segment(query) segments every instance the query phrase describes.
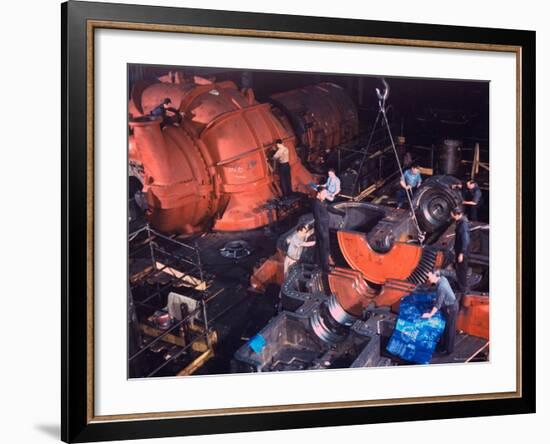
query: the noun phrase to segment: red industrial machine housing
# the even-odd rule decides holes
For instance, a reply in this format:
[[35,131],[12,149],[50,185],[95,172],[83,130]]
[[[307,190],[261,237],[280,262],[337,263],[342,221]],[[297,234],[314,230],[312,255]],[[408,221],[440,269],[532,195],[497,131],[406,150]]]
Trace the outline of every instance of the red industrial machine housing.
[[[274,215],[265,204],[279,195],[278,181],[268,159],[269,151],[273,149],[275,140],[281,139],[289,149],[293,190],[306,192],[310,189],[308,183],[314,179],[296,156],[294,134],[273,115],[270,104],[257,102],[250,91],[244,96],[233,82],[211,83],[203,79],[199,83],[169,83],[137,84],[131,94],[130,113],[130,160],[143,165],[143,183],[147,198],[149,220],[154,227],[163,232],[190,233],[211,228],[224,231],[236,231],[252,229],[266,225]],[[166,98],[171,98],[171,105],[184,115],[180,126],[169,125],[161,130],[161,121],[150,116],[151,111]]]
[[[298,94],[278,97],[286,106],[284,113],[268,103],[257,103],[251,88],[242,93],[231,80],[216,83],[199,77],[188,78],[170,75],[155,83],[137,82],[132,89],[129,107],[131,133],[129,147],[130,161],[141,166],[148,207],[147,213],[151,224],[160,231],[175,233],[191,233],[209,229],[224,231],[238,231],[258,228],[277,218],[267,202],[280,196],[279,182],[270,162],[270,155],[276,139],[281,139],[289,149],[293,191],[312,192],[308,185],[315,177],[305,168],[296,152],[297,141],[293,126],[288,117],[294,112],[288,98]],[[307,113],[300,117],[307,120],[307,131],[301,134],[301,140],[307,140],[308,146],[318,150],[327,150],[357,135],[357,112],[355,106],[339,86],[324,83],[300,90],[300,97],[308,92]],[[161,129],[161,120],[153,118],[149,113],[167,98],[171,98],[171,105],[184,116],[179,126],[169,125]]]
[[[355,217],[355,222],[346,228],[346,221],[354,221],[353,212],[350,217],[344,216],[342,221],[335,222],[337,243],[332,243],[333,253],[337,252],[346,263],[348,267],[334,267],[328,274],[328,283],[330,291],[339,305],[347,314],[360,318],[365,310],[372,306],[377,307],[390,307],[393,312],[398,313],[401,299],[415,290],[416,286],[426,283],[429,270],[442,268],[445,262],[445,252],[448,248],[446,238],[455,229],[450,225],[433,246],[424,246],[407,242],[412,227],[406,223],[409,218],[408,213],[394,209],[384,209],[384,216],[377,225],[369,229],[367,233],[360,231],[364,219]],[[459,330],[471,335],[489,339],[489,296],[482,294],[469,294],[464,296],[457,324]],[[262,292],[271,283],[283,284],[283,273],[284,251],[278,250],[276,254],[269,258],[255,270],[251,278],[251,288]],[[341,203],[336,205],[339,209],[351,209],[360,204]],[[368,203],[361,209],[368,213]],[[434,184],[427,184],[428,188]]]

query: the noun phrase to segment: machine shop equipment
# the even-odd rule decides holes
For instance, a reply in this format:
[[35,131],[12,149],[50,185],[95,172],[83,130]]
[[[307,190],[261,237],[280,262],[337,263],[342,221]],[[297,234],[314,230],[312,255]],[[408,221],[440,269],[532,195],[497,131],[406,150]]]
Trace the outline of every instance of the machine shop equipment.
[[[282,312],[259,332],[266,340],[265,350],[254,354],[246,344],[235,353],[236,368],[243,366],[260,371],[294,368],[302,369],[351,367],[360,354],[366,362],[381,364],[386,357],[383,350],[384,332],[391,331],[402,297],[424,287],[429,271],[446,265],[452,252],[452,238],[454,231],[449,211],[461,201],[458,192],[451,187],[458,179],[446,176],[435,176],[424,183],[414,199],[416,211],[427,234],[426,242],[421,245],[415,238],[416,231],[408,211],[371,203],[357,202],[341,202],[332,205],[337,212],[331,213],[330,226],[333,235],[331,249],[335,264],[325,280],[309,251],[290,271],[281,285]],[[489,299],[487,294],[475,292],[464,296],[457,324],[460,330],[478,338],[487,339],[489,334]],[[488,227],[484,224],[472,224],[473,262],[470,278],[472,288],[483,288],[483,275],[488,272]],[[306,216],[300,222],[309,222]]]
[[[190,70],[133,81],[129,104],[129,148],[130,284],[130,327],[133,334],[129,359],[132,377],[325,369],[396,365],[396,361],[386,352],[386,345],[395,325],[402,296],[426,289],[427,273],[435,268],[446,268],[454,259],[454,225],[449,212],[464,200],[457,188],[472,139],[462,134],[438,134],[428,146],[418,146],[414,138],[394,137],[386,116],[389,85],[377,90],[378,108],[356,105],[353,84],[337,77],[309,76],[302,81],[289,82],[288,92],[275,83],[276,77],[257,75],[240,81],[236,71]],[[489,328],[489,225],[479,222],[471,223],[472,253],[469,262],[470,293],[463,296],[456,328],[481,351],[480,340],[488,350]],[[310,207],[314,184],[323,184],[328,167],[335,168],[341,183],[341,192],[330,206],[331,272],[321,273],[315,248],[307,246],[285,276],[283,268],[289,238],[298,224],[314,225]],[[271,157],[279,137],[289,149],[293,194],[283,198]],[[404,172],[413,162],[421,165],[423,185],[407,198],[407,208],[394,208],[394,195]],[[170,125],[150,113],[167,97],[182,119]]]

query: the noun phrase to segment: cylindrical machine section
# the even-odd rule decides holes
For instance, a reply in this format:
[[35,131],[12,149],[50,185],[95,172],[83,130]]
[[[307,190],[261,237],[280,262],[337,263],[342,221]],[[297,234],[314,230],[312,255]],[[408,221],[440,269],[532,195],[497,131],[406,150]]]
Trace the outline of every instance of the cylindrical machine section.
[[335,295],[331,295],[328,299],[321,303],[318,310],[315,310],[310,317],[310,326],[315,335],[324,342],[330,344],[336,344],[343,341],[349,333],[350,327],[358,318],[347,313],[340,305]]
[[352,140],[358,134],[358,117],[357,108],[345,91],[338,85],[331,83],[322,83],[302,88],[275,94],[270,97],[271,101],[290,123],[299,142],[303,161],[320,166],[327,151],[338,145]]
[[216,220],[214,228],[223,231],[235,231],[254,228],[265,225],[269,222],[268,211],[261,208],[268,200],[276,198],[276,191],[273,185],[273,178],[267,159],[266,147],[273,145],[273,139],[277,137],[266,124],[264,114],[269,112],[269,107],[265,105],[260,105],[240,111],[226,114],[213,122],[201,133],[201,139],[208,148],[215,168],[215,176],[219,183],[218,192],[224,196],[224,208],[223,217]]
[[343,308],[338,299],[336,295],[332,294],[328,299],[327,304],[328,310],[332,317],[338,324],[346,327],[350,327],[358,318],[349,313]]
[[250,103],[250,98],[243,96],[234,83],[230,81],[224,81],[215,83],[209,82],[197,84],[192,82],[182,83],[172,83],[160,82],[147,84],[143,83],[136,84],[132,89],[129,110],[131,117],[148,115],[168,97],[171,101],[170,106],[185,114],[188,121],[193,123],[198,132],[219,116],[223,114],[257,104],[256,100]]
[[157,82],[153,83],[144,81],[140,81],[133,85],[130,95],[129,111],[131,118],[135,119],[140,116],[149,115],[153,109],[161,104],[165,98],[170,98],[172,102],[171,106],[178,109],[186,96],[193,87],[192,84],[185,85],[172,83],[165,83]]
[[455,176],[459,174],[461,162],[462,146],[462,141],[451,139],[445,139],[439,147],[438,150],[438,173],[442,175],[451,175]]
[[434,232],[445,225],[450,221],[450,213],[453,208],[461,205],[463,200],[460,190],[451,188],[455,185],[460,184],[459,180],[452,176],[433,176],[422,184],[420,188],[415,194],[413,200],[413,207],[415,208],[416,216],[422,230],[429,234]]
[[135,149],[143,166],[143,190],[147,195],[148,216],[154,228],[167,232],[192,232],[199,228],[206,218],[213,215],[213,205],[216,199],[212,192],[213,186],[208,170],[200,151],[188,133],[181,128],[171,127],[161,131],[160,120],[145,116],[131,121],[130,125],[134,132],[133,139]]
[[208,85],[204,85],[196,86],[183,102],[182,109],[190,120],[201,129],[209,124],[220,116],[230,112],[256,105],[256,101],[244,96],[233,82],[227,81]]

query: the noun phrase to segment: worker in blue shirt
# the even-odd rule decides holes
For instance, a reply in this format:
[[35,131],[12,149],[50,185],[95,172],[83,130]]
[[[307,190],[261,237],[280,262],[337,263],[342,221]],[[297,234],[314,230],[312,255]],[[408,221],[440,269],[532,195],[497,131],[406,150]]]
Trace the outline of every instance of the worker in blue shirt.
[[151,109],[150,115],[157,117],[162,117],[161,128],[163,128],[167,125],[173,125],[178,126],[181,122],[182,117],[178,110],[172,107],[171,104],[172,103],[170,98],[165,98],[161,104],[160,104],[152,110]]
[[424,313],[422,316],[423,319],[428,319],[434,316],[440,309],[445,319],[445,329],[439,344],[439,350],[443,353],[449,354],[454,351],[456,332],[456,323],[459,307],[457,299],[447,279],[439,269],[428,273],[428,282],[436,287],[436,298],[433,307],[430,312]]
[[327,200],[333,202],[336,195],[340,193],[341,189],[341,183],[340,179],[336,175],[335,170],[332,168],[328,170],[328,177],[326,183],[323,185],[327,191]]
[[462,208],[458,207],[451,210],[451,216],[455,223],[455,240],[454,244],[455,258],[455,266],[458,289],[462,296],[469,291],[468,284],[468,264],[470,252],[470,224]]
[[397,205],[398,209],[402,207],[405,201],[407,201],[407,192],[411,198],[413,197],[414,193],[420,186],[422,182],[422,178],[420,173],[420,169],[417,164],[413,164],[410,169],[407,169],[403,174],[403,176],[399,183],[400,187],[396,195]]

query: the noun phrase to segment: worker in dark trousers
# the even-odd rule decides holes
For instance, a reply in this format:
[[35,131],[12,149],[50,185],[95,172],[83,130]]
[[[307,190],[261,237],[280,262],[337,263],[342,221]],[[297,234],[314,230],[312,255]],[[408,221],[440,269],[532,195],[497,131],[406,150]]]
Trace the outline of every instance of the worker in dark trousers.
[[320,264],[324,272],[329,272],[330,243],[329,240],[329,219],[328,208],[326,200],[328,192],[324,187],[320,186],[317,194],[312,206],[314,217],[314,222],[315,232],[319,255]]
[[460,293],[459,299],[469,291],[468,284],[468,264],[470,249],[470,231],[469,222],[462,208],[458,207],[451,211],[451,216],[455,222],[455,241],[454,245],[455,257],[455,266],[458,289]]
[[471,179],[466,182],[466,186],[463,192],[464,199],[463,204],[467,212],[469,220],[478,221],[478,210],[482,202],[482,194],[481,190],[479,186],[474,180]]
[[454,351],[456,332],[456,323],[459,307],[457,299],[446,277],[442,275],[438,269],[428,273],[428,282],[436,287],[436,298],[432,310],[422,315],[422,319],[428,319],[434,316],[440,309],[445,319],[445,329],[439,344],[439,351],[443,353],[449,354]]
[[162,103],[153,109],[149,114],[156,117],[162,117],[161,128],[163,128],[168,125],[179,125],[181,122],[181,116],[178,110],[172,107],[170,98],[165,98]]
[[413,164],[410,169],[405,170],[402,178],[399,183],[400,187],[396,194],[397,208],[402,208],[404,203],[408,201],[407,193],[412,200],[415,191],[419,188],[422,182],[422,178],[420,173],[420,169],[417,164]]
[[482,203],[482,194],[481,190],[475,180],[469,179],[464,186],[462,183],[452,185],[451,188],[456,189],[460,189],[463,197],[463,201],[462,204],[464,207],[469,220],[474,221],[478,221],[478,210]]
[[288,148],[284,145],[281,139],[277,139],[275,142],[276,146],[276,151],[273,157],[274,162],[278,163],[278,171],[280,182],[281,189],[283,197],[288,197],[292,192],[291,178],[291,174],[289,162],[289,152]]

